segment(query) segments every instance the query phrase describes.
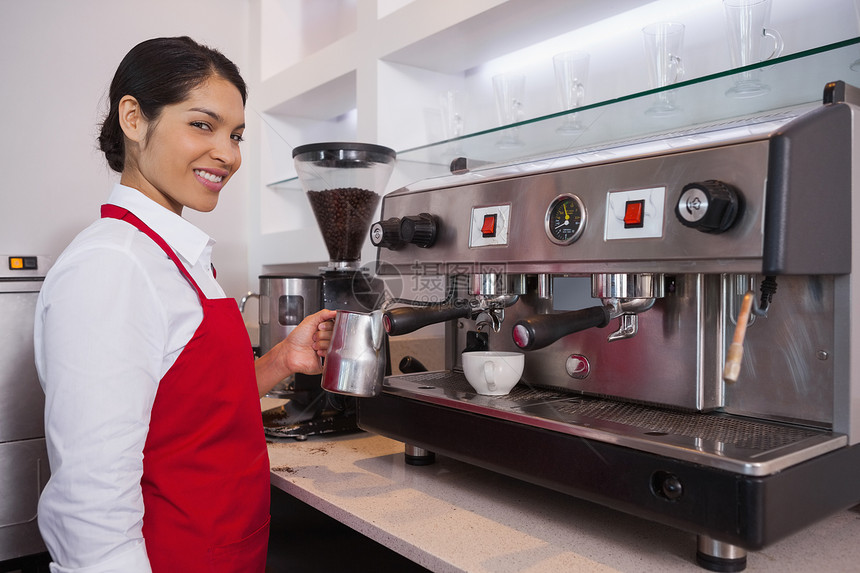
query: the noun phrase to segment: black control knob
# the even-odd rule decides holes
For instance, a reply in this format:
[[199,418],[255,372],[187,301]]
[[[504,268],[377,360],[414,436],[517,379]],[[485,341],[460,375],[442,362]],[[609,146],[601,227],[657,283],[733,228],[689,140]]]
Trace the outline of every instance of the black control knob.
[[407,244],[413,244],[422,248],[431,247],[435,242],[438,234],[439,224],[438,217],[427,213],[422,213],[416,216],[408,216],[401,218],[392,218],[374,223],[370,228],[371,241],[374,246],[387,248],[391,250],[396,250]]
[[385,220],[374,223],[370,229],[370,233],[371,243],[376,247],[383,247],[392,250],[396,250],[403,246],[405,242],[402,238],[400,232],[400,218],[390,218]]
[[402,218],[400,226],[400,234],[404,241],[415,245],[422,248],[430,247],[435,243],[438,229],[438,218],[428,213],[422,213],[417,216],[409,216]]
[[675,209],[675,213],[680,222],[686,226],[708,233],[721,233],[727,231],[735,223],[739,216],[741,199],[737,190],[732,186],[717,180],[709,180],[687,184],[683,189]]
[[651,490],[656,496],[670,501],[674,501],[680,499],[684,493],[684,487],[679,477],[672,473],[665,471],[656,471],[651,478]]

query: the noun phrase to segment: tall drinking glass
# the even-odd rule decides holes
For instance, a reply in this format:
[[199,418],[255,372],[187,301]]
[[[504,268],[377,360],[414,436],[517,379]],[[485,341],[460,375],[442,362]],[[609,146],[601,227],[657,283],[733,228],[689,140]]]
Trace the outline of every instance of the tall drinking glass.
[[[590,55],[586,52],[570,51],[557,54],[553,58],[556,87],[562,110],[572,110],[582,105],[584,101],[586,79],[587,79]],[[577,118],[577,114],[573,113],[565,115],[562,123],[556,130],[560,134],[571,135],[582,132],[582,127]]]
[[465,132],[464,127],[464,118],[463,114],[464,106],[464,94],[459,91],[452,91],[450,90],[439,94],[439,101],[443,124],[444,135],[445,139],[450,139],[462,136]]
[[454,154],[462,154],[462,145],[461,141],[457,139],[465,134],[464,107],[465,109],[465,93],[458,91],[450,90],[439,94],[439,105],[442,118],[443,135],[445,139],[451,140],[447,147],[449,153]]
[[[525,89],[525,76],[521,74],[511,73],[498,74],[492,78],[496,102],[497,115],[500,126],[507,126],[521,121],[524,116],[523,101]],[[496,144],[500,147],[518,147],[524,145],[519,136],[519,127],[512,127],[503,131],[502,137]]]
[[[684,33],[685,28],[683,24],[672,22],[659,22],[648,25],[642,30],[646,55],[652,87],[661,88],[675,83],[683,77],[684,71],[682,56]],[[675,90],[665,90],[656,94],[656,102],[645,112],[650,115],[669,115],[674,113],[680,108],[675,103]]]
[[[728,38],[732,64],[734,68],[752,65],[779,56],[783,49],[783,41],[779,32],[767,26],[770,18],[771,0],[723,0],[728,30]],[[769,92],[770,88],[760,80],[761,70],[742,71],[736,78],[735,85],[726,92],[727,96],[739,98],[755,97]]]

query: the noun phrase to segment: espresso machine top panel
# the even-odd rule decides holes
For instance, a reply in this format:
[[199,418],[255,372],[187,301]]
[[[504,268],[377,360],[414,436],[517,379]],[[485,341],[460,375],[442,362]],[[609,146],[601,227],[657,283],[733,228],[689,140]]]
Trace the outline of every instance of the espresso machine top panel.
[[576,274],[611,272],[817,274],[845,274],[850,272],[850,218],[851,162],[852,106],[843,102],[818,106],[763,133],[738,132],[736,128],[708,135],[707,145],[640,155],[632,152],[620,159],[583,163],[576,158],[559,158],[428,180],[391,193],[383,201],[382,221],[430,214],[437,219],[433,245],[403,244],[380,252],[380,260],[402,272],[413,273],[415,260],[434,265],[444,274],[465,274],[490,272]]

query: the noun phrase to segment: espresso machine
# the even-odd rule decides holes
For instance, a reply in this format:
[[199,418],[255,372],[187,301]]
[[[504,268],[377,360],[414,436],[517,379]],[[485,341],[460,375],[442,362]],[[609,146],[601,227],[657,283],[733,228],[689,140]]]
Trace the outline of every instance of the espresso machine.
[[[860,130],[860,97],[853,87],[837,81],[826,86],[823,103],[803,106],[762,122],[709,131],[707,138],[685,138],[656,151],[633,143],[603,155],[558,157],[492,166],[421,181],[384,196],[381,219],[371,227],[371,239],[379,248],[380,271],[445,276],[448,287],[432,307],[403,305],[386,311],[386,331],[394,337],[440,321],[445,323],[446,370],[386,377],[380,396],[358,401],[359,427],[404,442],[408,464],[432,463],[434,454],[445,455],[697,534],[697,563],[714,571],[743,571],[748,551],[758,550],[860,500],[860,354],[850,352],[860,345],[860,258],[851,230],[860,229]],[[507,396],[475,394],[462,373],[462,352],[476,349],[525,352],[523,377]]]
[[[249,293],[239,306],[243,308],[249,297],[259,297],[260,355],[264,354],[285,338],[307,316],[323,309],[369,312],[381,306],[384,289],[383,281],[372,276],[369,269],[360,265],[361,251],[370,225],[393,169],[396,155],[392,149],[378,145],[348,142],[327,142],[298,146],[292,152],[299,180],[308,197],[329,254],[329,264],[315,268],[308,264],[297,272],[261,274],[259,293]],[[311,435],[336,432],[357,431],[355,416],[355,399],[325,392],[320,386],[320,376],[297,373],[275,386],[269,396],[289,399],[283,406],[264,412],[264,425],[267,436],[304,440]]]

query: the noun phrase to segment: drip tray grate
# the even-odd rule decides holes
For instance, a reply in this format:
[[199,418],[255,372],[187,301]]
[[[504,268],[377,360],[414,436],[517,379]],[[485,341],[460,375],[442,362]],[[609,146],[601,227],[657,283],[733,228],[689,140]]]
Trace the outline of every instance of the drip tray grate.
[[649,434],[658,435],[675,435],[732,445],[745,449],[765,451],[791,444],[801,440],[819,435],[821,431],[789,426],[776,426],[751,420],[720,415],[706,415],[698,413],[685,413],[668,411],[635,404],[628,404],[602,400],[576,399],[564,401],[558,404],[559,411],[567,414],[594,417],[642,429]]
[[574,395],[556,390],[529,387],[521,382],[506,396],[485,396],[476,394],[460,371],[438,371],[386,377],[384,392],[402,397],[587,438],[608,442],[750,475],[767,475],[847,444],[847,437],[824,430],[719,413],[682,412],[646,405],[594,397]]

